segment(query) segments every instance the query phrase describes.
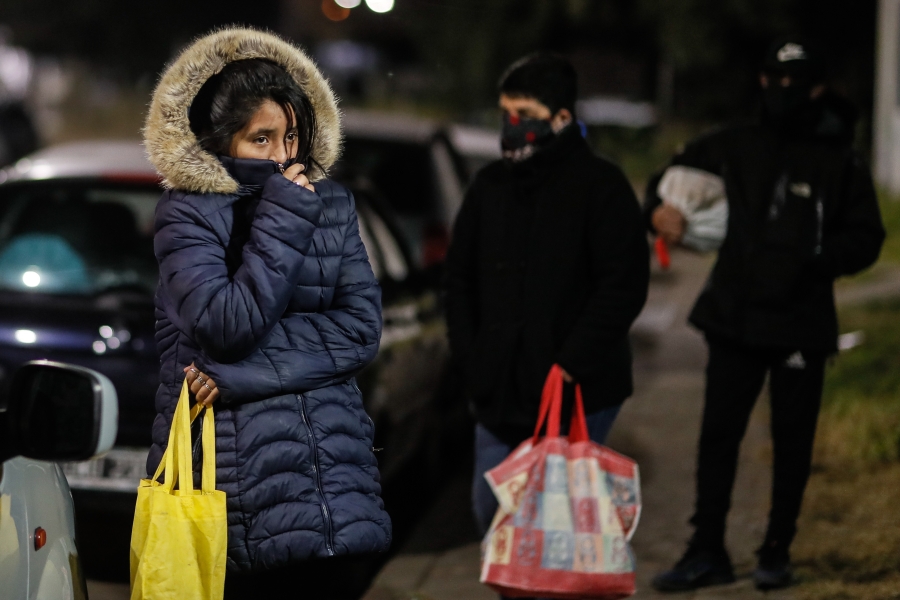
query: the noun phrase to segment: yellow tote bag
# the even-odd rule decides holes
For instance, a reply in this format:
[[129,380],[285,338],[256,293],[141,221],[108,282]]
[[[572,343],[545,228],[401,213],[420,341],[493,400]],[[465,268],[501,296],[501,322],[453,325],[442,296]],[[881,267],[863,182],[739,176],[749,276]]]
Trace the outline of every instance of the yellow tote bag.
[[[193,488],[190,423],[202,409],[199,405],[189,412],[188,388],[185,382],[174,414],[167,448],[153,479],[140,481],[131,540],[131,600],[219,600],[223,599],[227,546],[226,496],[224,492],[215,490],[215,439],[213,410],[207,410],[202,425],[203,470],[201,491]],[[157,482],[165,467],[164,482]]]

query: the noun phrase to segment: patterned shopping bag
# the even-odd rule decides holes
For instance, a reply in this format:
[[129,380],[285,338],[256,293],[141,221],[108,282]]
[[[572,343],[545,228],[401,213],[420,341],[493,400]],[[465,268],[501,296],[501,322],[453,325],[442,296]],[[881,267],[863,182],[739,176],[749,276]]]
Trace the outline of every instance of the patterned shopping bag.
[[[485,475],[500,505],[484,541],[481,581],[505,596],[519,597],[619,599],[632,595],[635,591],[634,560],[628,543],[636,527],[640,511],[638,466],[630,459],[589,440],[580,387],[576,387],[576,400],[568,439],[559,436],[563,386],[561,369],[555,365],[547,377],[535,437],[522,443],[505,461]],[[543,440],[538,436],[546,420],[547,432]]]

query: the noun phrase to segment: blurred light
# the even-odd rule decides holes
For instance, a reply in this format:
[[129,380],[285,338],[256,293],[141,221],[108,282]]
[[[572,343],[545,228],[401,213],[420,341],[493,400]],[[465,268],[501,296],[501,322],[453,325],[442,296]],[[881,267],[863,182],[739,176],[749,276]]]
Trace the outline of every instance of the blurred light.
[[342,21],[349,17],[350,13],[350,10],[337,4],[335,0],[322,0],[322,12],[330,21]]
[[335,3],[342,8],[351,9],[358,7],[362,2],[362,0],[335,0]]
[[120,347],[121,341],[117,338],[113,337],[113,338],[108,339],[106,343],[109,348],[114,350]]
[[373,12],[380,13],[385,13],[391,11],[394,7],[394,0],[365,0],[366,4]]
[[116,336],[120,341],[124,343],[129,341],[131,339],[131,335],[129,331],[127,330],[120,330],[117,334]]
[[597,96],[580,100],[576,103],[576,108],[579,119],[589,125],[611,125],[635,128],[649,127],[656,124],[658,120],[655,106],[648,102],[637,102],[621,98],[604,96]]
[[7,46],[0,41],[0,83],[7,95],[17,100],[23,99],[27,94],[33,77],[34,67],[32,57],[24,49]]
[[112,337],[114,333],[112,327],[104,325],[99,328],[100,335],[105,339],[108,339]]
[[98,340],[93,342],[92,346],[93,350],[96,354],[104,354],[107,349],[106,343],[102,341]]
[[317,58],[322,66],[332,73],[337,73],[343,76],[359,74],[374,69],[377,65],[378,58],[376,52],[371,47],[349,40],[336,40],[321,43],[317,48]]
[[844,351],[849,350],[861,345],[865,342],[865,333],[862,331],[855,331],[839,335],[838,340],[838,346],[839,350]]
[[35,179],[46,179],[54,177],[56,175],[56,171],[52,165],[37,163],[32,165],[29,172],[29,176]]
[[23,344],[32,344],[36,342],[37,338],[36,333],[30,330],[20,329],[22,330],[16,330],[15,335],[15,339],[19,342]]
[[30,270],[23,273],[22,280],[25,286],[32,288],[37,287],[41,282],[41,278],[40,274],[33,270]]

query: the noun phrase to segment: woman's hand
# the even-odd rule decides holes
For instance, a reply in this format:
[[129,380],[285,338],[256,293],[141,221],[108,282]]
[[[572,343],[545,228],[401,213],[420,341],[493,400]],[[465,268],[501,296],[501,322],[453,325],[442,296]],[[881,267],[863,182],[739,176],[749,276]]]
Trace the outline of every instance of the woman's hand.
[[193,363],[189,366],[184,368],[189,389],[195,396],[197,403],[207,407],[211,406],[219,396],[219,391],[214,381],[205,374],[199,371]]
[[684,235],[686,224],[685,218],[679,210],[667,204],[662,204],[652,213],[652,223],[659,236],[660,236],[668,243],[673,245],[679,243]]
[[298,163],[290,166],[284,171],[283,175],[292,182],[309,190],[315,193],[315,188],[310,182],[308,178],[304,173],[307,168],[303,165]]

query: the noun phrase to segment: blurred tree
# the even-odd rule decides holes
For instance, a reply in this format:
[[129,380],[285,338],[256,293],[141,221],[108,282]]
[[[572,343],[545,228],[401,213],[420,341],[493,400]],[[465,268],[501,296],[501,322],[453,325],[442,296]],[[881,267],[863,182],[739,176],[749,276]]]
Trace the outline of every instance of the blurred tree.
[[[862,108],[864,117],[871,109],[876,0],[860,0],[851,5],[837,0],[477,0],[399,0],[395,12],[417,47],[422,65],[436,77],[432,91],[440,100],[465,110],[494,103],[494,85],[503,68],[520,55],[539,49],[551,50],[582,58],[581,63],[597,62],[613,55],[629,68],[647,71],[638,76],[647,80],[637,94],[632,84],[627,95],[656,100],[675,117],[717,121],[753,114],[758,102],[757,74],[762,55],[774,36],[794,31],[819,40],[830,64],[833,82]],[[621,75],[622,68],[597,71],[596,77]],[[618,89],[606,84],[601,90]]]
[[125,2],[110,0],[4,0],[0,5],[0,23],[10,27],[16,44],[22,45],[35,52],[77,57],[88,60],[98,67],[133,78],[158,73],[174,52],[195,36],[203,33],[215,26],[238,23],[271,27],[277,20],[278,0],[258,0],[251,2],[232,0],[220,0],[214,3],[171,0],[156,0],[152,2]]
[[222,0],[212,3],[161,0],[151,3],[124,3],[111,0],[4,0],[0,5],[0,23],[11,26],[15,42],[38,52],[77,56],[102,68],[134,78],[158,73],[166,60],[193,37],[217,25],[241,23],[274,28],[313,48],[319,40],[354,39],[378,48],[386,59],[376,77],[390,78],[395,65],[416,73],[422,83],[410,94],[451,111],[467,113],[495,105],[495,83],[505,67],[521,55],[537,50],[553,50],[570,56],[582,75],[582,88],[586,94],[616,94],[638,99],[656,99],[667,115],[715,122],[751,113],[757,102],[756,72],[765,46],[778,34],[794,31],[822,39],[835,81],[863,110],[864,116],[871,112],[876,1],[802,0],[397,0],[394,11],[380,16],[360,6],[346,20],[336,24],[325,19],[316,0]]
[[874,71],[875,0],[860,0],[851,4],[831,0],[637,0],[641,16],[653,24],[655,42],[658,48],[660,74],[670,73],[670,90],[658,89],[657,96],[671,94],[675,113],[682,116],[715,120],[746,114],[755,108],[757,93],[756,75],[763,53],[773,38],[784,33],[799,33],[817,41],[824,51],[832,81],[862,108],[864,116],[870,112]]
[[541,46],[553,22],[559,19],[560,3],[541,0],[461,0],[440,3],[429,0],[411,0],[404,3],[402,16],[410,20],[409,32],[437,83],[435,91],[450,98],[454,104],[467,109],[479,108],[487,102],[494,103],[495,83],[504,67],[518,57]]
[[791,2],[783,0],[638,0],[639,13],[654,24],[659,61],[658,66],[660,77],[658,81],[657,98],[663,100],[663,109],[670,109],[682,116],[718,119],[734,115],[735,109],[746,112],[756,95],[755,74],[763,52],[774,33],[790,29],[789,9]]
[[406,0],[397,4],[397,16],[408,24],[407,31],[415,42],[423,62],[435,77],[434,95],[465,109],[472,109],[494,104],[497,80],[505,68],[517,58],[537,50],[548,50],[579,57],[575,62],[584,75],[600,76],[611,69],[600,68],[598,73],[591,73],[593,64],[613,56],[624,59],[617,73],[655,56],[655,45],[649,36],[652,32],[646,25],[644,17],[636,12],[632,0],[455,0],[444,2],[429,0]]

